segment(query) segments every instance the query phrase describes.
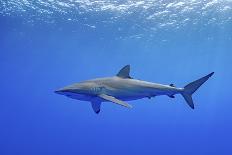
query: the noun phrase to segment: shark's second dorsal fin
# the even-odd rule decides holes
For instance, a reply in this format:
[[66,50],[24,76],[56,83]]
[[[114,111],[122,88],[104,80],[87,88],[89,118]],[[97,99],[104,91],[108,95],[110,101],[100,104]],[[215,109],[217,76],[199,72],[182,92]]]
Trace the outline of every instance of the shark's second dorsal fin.
[[117,76],[123,78],[131,78],[129,74],[130,74],[130,65],[128,65],[124,66],[118,73]]
[[175,85],[173,84],[171,84],[168,86],[175,87]]

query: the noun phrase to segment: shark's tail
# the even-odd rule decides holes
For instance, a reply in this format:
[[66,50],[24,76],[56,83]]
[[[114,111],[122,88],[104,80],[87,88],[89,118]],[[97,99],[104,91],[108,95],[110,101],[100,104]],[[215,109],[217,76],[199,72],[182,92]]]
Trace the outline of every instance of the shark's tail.
[[213,72],[197,80],[190,83],[184,87],[184,91],[181,94],[184,98],[188,105],[193,109],[194,109],[194,104],[192,99],[192,95],[202,84],[206,82],[209,78],[210,77],[215,73]]

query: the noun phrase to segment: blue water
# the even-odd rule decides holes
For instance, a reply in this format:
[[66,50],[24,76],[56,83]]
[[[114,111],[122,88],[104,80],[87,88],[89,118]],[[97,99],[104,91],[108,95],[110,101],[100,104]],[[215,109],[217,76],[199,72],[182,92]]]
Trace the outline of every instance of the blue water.
[[[171,155],[207,155],[228,155],[232,154],[231,142],[232,136],[231,112],[232,106],[231,89],[232,67],[232,18],[231,1],[216,1],[209,0],[202,2],[182,3],[163,1],[140,1],[137,5],[136,1],[106,1],[91,3],[87,1],[80,2],[64,1],[46,1],[30,2],[25,0],[21,2],[11,0],[7,2],[0,0],[0,99],[0,155],[26,155],[43,154],[68,155],[72,154],[85,155]],[[178,87],[182,87],[191,82],[213,71],[216,73],[193,95],[195,110],[190,109],[182,97],[177,95],[174,100],[164,95],[153,99],[144,99],[128,102],[134,106],[129,109],[107,102],[102,104],[101,112],[96,116],[88,102],[75,100],[53,93],[56,89],[70,84],[88,79],[115,75],[122,66],[131,64],[131,76],[138,79],[165,84],[174,84]],[[191,8],[186,12],[182,12],[187,8]],[[67,3],[68,7],[62,6]]]

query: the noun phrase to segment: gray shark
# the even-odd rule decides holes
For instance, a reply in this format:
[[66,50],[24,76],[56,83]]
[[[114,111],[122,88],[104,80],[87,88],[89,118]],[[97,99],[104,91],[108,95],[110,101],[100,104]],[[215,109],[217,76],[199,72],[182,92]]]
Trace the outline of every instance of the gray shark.
[[139,80],[135,79],[130,76],[130,65],[127,65],[121,69],[116,76],[103,78],[99,78],[85,81],[73,84],[57,90],[56,89],[55,93],[67,96],[68,97],[79,100],[87,101],[91,102],[92,107],[95,113],[100,113],[101,103],[104,102],[110,102],[129,108],[133,107],[125,101],[135,100],[145,98],[150,98],[161,95],[166,95],[174,99],[176,94],[181,94],[184,98],[188,105],[194,110],[194,104],[192,98],[192,94],[205,82],[215,73],[213,72],[195,81],[190,83],[182,88],[178,88],[173,85],[175,84],[166,85],[144,81]]

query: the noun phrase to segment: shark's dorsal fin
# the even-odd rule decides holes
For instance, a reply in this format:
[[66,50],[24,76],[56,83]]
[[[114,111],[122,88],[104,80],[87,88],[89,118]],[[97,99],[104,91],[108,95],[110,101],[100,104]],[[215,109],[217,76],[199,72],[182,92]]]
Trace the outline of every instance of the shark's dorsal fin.
[[118,73],[117,76],[123,78],[131,78],[130,75],[130,65],[128,65],[124,66]]

